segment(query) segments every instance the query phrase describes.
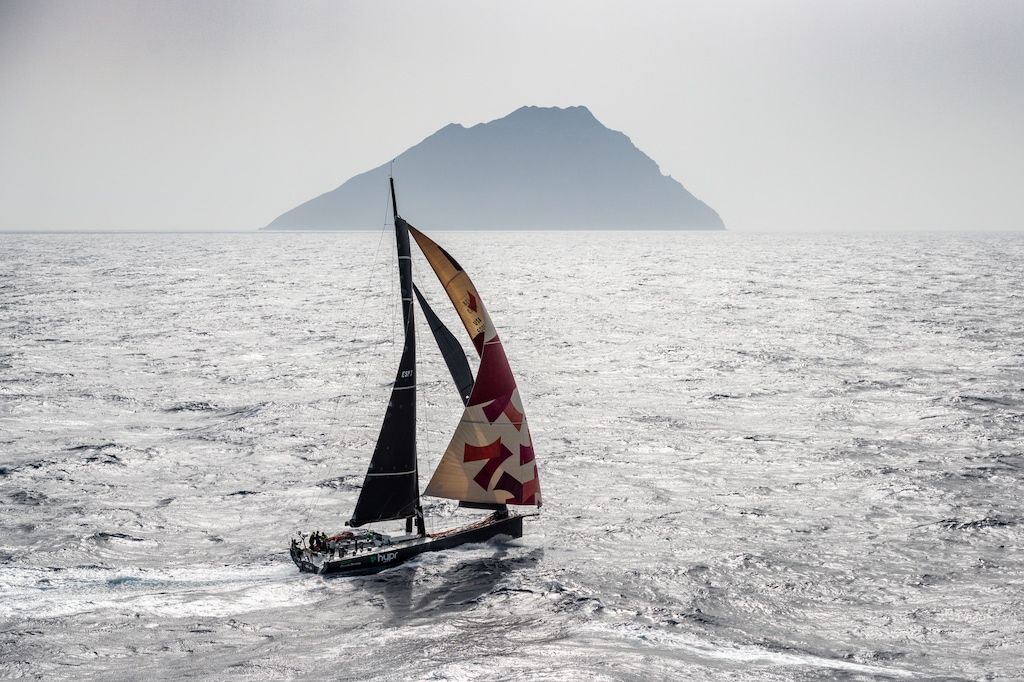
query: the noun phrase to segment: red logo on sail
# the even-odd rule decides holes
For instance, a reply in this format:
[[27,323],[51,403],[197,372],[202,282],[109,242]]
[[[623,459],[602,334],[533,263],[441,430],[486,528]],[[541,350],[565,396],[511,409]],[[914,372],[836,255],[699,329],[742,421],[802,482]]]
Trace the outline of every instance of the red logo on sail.
[[[502,473],[494,487],[490,488],[490,481],[503,463],[514,455],[502,442],[500,438],[493,443],[483,446],[475,446],[467,443],[464,447],[464,463],[486,460],[485,464],[473,479],[483,490],[508,492],[511,497],[504,503],[530,505],[537,504],[536,495],[539,491],[539,482],[535,463],[532,469],[532,479],[525,482],[519,481],[506,471]],[[532,444],[528,446],[519,446],[519,464],[523,465],[533,461],[534,456]]]

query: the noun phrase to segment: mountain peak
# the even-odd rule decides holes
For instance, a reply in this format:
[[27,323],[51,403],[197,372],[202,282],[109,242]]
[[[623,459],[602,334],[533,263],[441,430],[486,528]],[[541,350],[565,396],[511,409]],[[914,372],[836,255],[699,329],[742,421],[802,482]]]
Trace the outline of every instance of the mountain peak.
[[[453,122],[396,157],[393,169],[403,214],[423,229],[724,229],[717,213],[687,191],[679,182],[661,174],[657,164],[634,146],[626,136],[603,126],[585,106],[556,107],[524,106],[498,119],[468,127]],[[388,163],[350,179],[334,190],[302,204],[275,219],[267,229],[371,229],[381,226],[380,196],[387,191]]]
[[578,105],[564,107],[550,106],[525,105],[507,115],[509,117],[524,114],[537,114],[554,116],[565,115],[576,115],[594,118],[594,116],[586,106]]
[[576,106],[562,107],[553,106],[549,107],[530,105],[526,105],[517,109],[504,117],[489,123],[495,123],[501,121],[518,121],[526,122],[543,121],[549,123],[558,123],[566,125],[601,124],[586,106],[580,105]]

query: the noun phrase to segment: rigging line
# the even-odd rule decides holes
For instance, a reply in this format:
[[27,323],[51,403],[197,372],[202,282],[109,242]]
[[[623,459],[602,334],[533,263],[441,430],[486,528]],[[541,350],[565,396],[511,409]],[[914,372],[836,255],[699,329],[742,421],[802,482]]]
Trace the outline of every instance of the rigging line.
[[[384,234],[388,226],[387,216],[390,205],[386,196],[384,214],[381,228],[371,265],[369,269],[364,289],[369,290],[376,272],[380,250]],[[318,486],[314,500],[306,505],[303,515],[303,525],[307,524],[313,507],[318,504],[323,489]],[[335,402],[330,421],[331,426],[336,424],[342,396],[340,395],[335,398]],[[363,319],[363,312],[370,296],[364,294],[358,313],[354,319],[357,323]],[[326,481],[330,480],[339,459],[337,456],[330,458]],[[364,371],[361,384],[364,393],[368,380],[369,373]],[[328,427],[328,436],[332,435]]]
[[[433,413],[425,391],[420,391],[417,395],[417,410],[422,405],[423,418],[422,422],[426,425],[433,423]],[[424,333],[422,329],[424,325],[416,325],[415,330],[418,350],[428,347],[424,345],[422,337]],[[433,450],[433,443],[424,438],[424,444],[429,452]],[[424,385],[417,367],[416,383],[420,386]],[[418,432],[426,437],[429,433],[429,428],[419,428]],[[417,490],[420,490],[418,470],[419,452],[417,452]],[[415,317],[416,313],[416,305],[412,305],[411,317]],[[422,510],[422,501],[420,504]],[[417,363],[421,365],[424,363]]]

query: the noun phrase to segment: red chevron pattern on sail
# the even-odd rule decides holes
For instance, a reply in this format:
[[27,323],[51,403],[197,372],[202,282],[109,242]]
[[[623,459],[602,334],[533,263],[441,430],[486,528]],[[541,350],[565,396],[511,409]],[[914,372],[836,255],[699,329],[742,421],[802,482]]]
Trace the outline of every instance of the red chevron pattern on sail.
[[468,276],[455,259],[421,232],[410,226],[410,232],[448,294],[481,358],[474,386],[458,426],[424,494],[470,502],[541,506],[539,478],[530,432],[517,387],[503,347],[479,293]]

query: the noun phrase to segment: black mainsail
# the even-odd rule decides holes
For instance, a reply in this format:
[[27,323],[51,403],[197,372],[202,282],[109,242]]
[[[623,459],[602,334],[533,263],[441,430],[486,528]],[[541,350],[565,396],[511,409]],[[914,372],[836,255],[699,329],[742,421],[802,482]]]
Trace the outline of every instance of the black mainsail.
[[420,505],[416,443],[416,357],[409,225],[398,215],[392,179],[391,187],[400,280],[404,333],[404,346],[396,377],[377,443],[354,512],[347,525],[355,527],[374,522],[415,517],[421,536],[423,532],[422,512]]

